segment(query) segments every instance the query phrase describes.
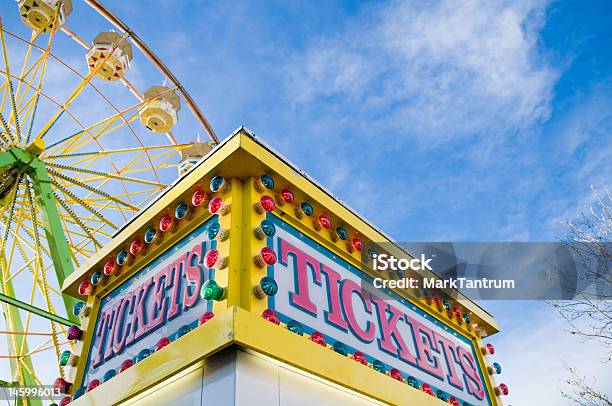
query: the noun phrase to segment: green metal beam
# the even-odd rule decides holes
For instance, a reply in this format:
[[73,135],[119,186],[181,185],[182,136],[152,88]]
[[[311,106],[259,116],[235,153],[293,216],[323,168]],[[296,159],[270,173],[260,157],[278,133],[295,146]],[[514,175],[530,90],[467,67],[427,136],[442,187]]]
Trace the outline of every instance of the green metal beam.
[[[35,371],[31,360],[28,356],[20,360],[24,365],[19,364],[15,358],[10,359],[11,370],[13,375],[12,378],[15,382],[19,382],[19,375],[21,375],[24,385],[36,385],[37,383],[30,371]],[[10,327],[15,331],[24,331],[23,324],[18,309],[15,307],[2,303],[0,308],[5,319],[5,325]],[[26,341],[21,337],[11,337],[7,335],[7,342],[9,350],[9,354],[17,355],[30,353]],[[0,294],[10,297],[15,295],[14,289],[11,280],[6,282],[6,293],[3,289],[2,283],[0,283]],[[32,406],[42,406],[42,401],[38,400],[31,400],[27,403]],[[0,258],[2,262],[2,267],[6,267],[6,260],[3,254]],[[18,399],[14,405],[23,405],[24,403],[22,399]]]
[[0,294],[0,301],[37,315],[64,325],[69,327],[75,324],[71,321],[55,314],[46,311],[37,307],[1,293]]

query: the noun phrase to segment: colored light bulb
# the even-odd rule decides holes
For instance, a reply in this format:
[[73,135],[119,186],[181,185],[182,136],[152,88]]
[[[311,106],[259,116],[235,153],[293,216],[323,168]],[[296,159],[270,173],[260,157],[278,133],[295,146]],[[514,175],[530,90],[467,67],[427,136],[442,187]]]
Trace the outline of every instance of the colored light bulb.
[[441,306],[442,300],[440,296],[436,294],[433,294],[431,297],[434,304],[435,304],[439,307]]
[[201,297],[205,300],[210,300],[219,301],[223,299],[224,293],[224,288],[218,285],[216,281],[212,280],[209,280],[203,284],[200,293]]
[[426,393],[433,396],[434,395],[433,391],[431,387],[428,383],[423,383],[421,386],[421,390]]
[[445,300],[444,299],[443,304],[444,308],[448,311],[451,311],[452,306],[450,302],[451,301]]
[[131,261],[129,261],[130,255],[127,250],[122,250],[117,254],[116,261],[119,266],[124,266],[122,265],[127,264]]
[[229,186],[228,184],[222,176],[216,176],[214,177],[213,177],[210,183],[210,188],[213,193],[219,192],[221,193],[226,192]]
[[148,348],[145,348],[138,353],[136,358],[137,362],[139,362],[150,356],[151,352]]
[[67,331],[67,339],[70,340],[78,340],[82,338],[83,332],[80,328],[74,325],[71,325]]
[[156,351],[158,351],[162,349],[166,346],[171,343],[170,339],[167,337],[163,337],[157,341],[156,346]]
[[465,313],[463,315],[463,319],[465,322],[465,323],[469,325],[471,322],[471,316],[470,318],[469,314]]
[[448,395],[443,391],[441,390],[437,390],[436,393],[437,398],[445,402],[448,400]]
[[484,355],[488,355],[486,354],[492,355],[495,353],[495,349],[493,345],[489,343],[487,344],[481,349],[483,354]]
[[274,187],[274,181],[272,177],[266,174],[264,174],[260,176],[259,180],[265,189],[273,189]]
[[394,379],[398,380],[399,381],[403,381],[402,373],[396,368],[392,368],[390,371],[390,376]]
[[325,338],[323,334],[317,331],[314,331],[311,335],[310,337],[311,341],[315,342],[316,343],[325,347],[327,344]]
[[360,352],[361,351],[356,351],[353,355],[353,359],[363,365],[367,365],[368,363],[367,359],[364,353]]
[[314,211],[312,205],[306,202],[302,202],[304,203],[301,203],[300,208],[303,214],[307,216],[312,216],[312,215]]
[[85,387],[79,387],[78,389],[74,391],[73,396],[73,400],[75,400],[79,398],[85,394]]
[[495,388],[495,391],[498,396],[501,395],[508,395],[509,391],[508,387],[506,384],[502,383]]
[[120,372],[123,372],[129,368],[133,366],[134,363],[132,359],[127,359],[123,361],[120,366]]
[[59,406],[66,406],[71,402],[72,398],[69,396],[65,396],[61,401]]
[[135,238],[130,245],[129,250],[132,255],[136,256],[143,252],[144,255],[144,245],[141,239]]
[[181,337],[185,335],[191,331],[191,329],[189,325],[182,325],[177,331],[177,338]]
[[209,212],[212,214],[216,214],[218,213],[222,215],[226,214],[228,211],[228,206],[225,205],[220,197],[216,197],[212,199],[211,199],[208,206]]
[[105,263],[103,267],[103,271],[104,275],[109,276],[115,274],[118,268],[117,264],[114,260],[110,260]]
[[263,247],[260,251],[260,253],[256,255],[254,260],[257,267],[263,268],[267,265],[274,265],[277,261],[277,257],[275,253],[271,248],[267,247]]
[[294,202],[294,193],[287,189],[283,189],[280,194],[281,197],[284,202],[291,204]]
[[267,220],[263,220],[260,224],[255,230],[255,234],[256,238],[261,239],[259,240],[264,239],[267,237],[272,237],[276,234],[276,229],[273,223]]
[[101,384],[99,380],[97,379],[95,379],[91,381],[87,387],[87,390],[88,392],[96,388]]
[[338,353],[345,356],[348,354],[348,350],[345,344],[339,341],[336,341],[333,345],[333,350]]
[[205,264],[207,268],[221,269],[225,267],[226,261],[225,257],[221,256],[216,249],[210,249],[205,256]]
[[262,312],[262,318],[275,324],[278,325],[280,324],[280,320],[278,316],[274,310],[270,309],[267,309]]
[[214,240],[218,234],[221,228],[219,224],[219,223],[214,223],[210,225],[207,231],[207,235],[209,240]]
[[209,311],[208,311],[204,313],[199,317],[199,325],[205,324],[207,322],[213,318],[214,318],[214,313]]
[[372,365],[373,369],[377,371],[382,373],[386,373],[386,367],[384,363],[382,361],[378,360],[374,360],[372,363]]
[[263,195],[260,199],[254,206],[256,212],[260,214],[264,213],[265,212],[272,212],[275,208],[275,202],[273,198],[267,195]]
[[61,366],[72,366],[75,364],[76,356],[68,350],[66,350],[61,353],[59,361]]
[[360,251],[362,250],[362,242],[361,240],[357,238],[353,238],[352,241],[352,245],[355,250]]
[[346,240],[348,237],[348,231],[343,227],[337,227],[336,229],[336,233],[339,239],[340,238],[342,240]]
[[160,220],[159,227],[160,231],[164,232],[173,231],[174,231],[175,227],[175,223],[173,219],[170,215],[164,215]]
[[330,218],[326,215],[322,214],[323,215],[319,215],[318,220],[320,226],[324,229],[329,229],[331,226],[331,222]]
[[82,296],[91,295],[93,292],[93,288],[94,288],[90,281],[85,281],[81,282],[78,288],[78,293]]
[[278,286],[275,280],[271,277],[265,276],[260,281],[259,285],[255,289],[255,294],[259,299],[263,299],[267,296],[275,296],[278,291]]
[[86,304],[82,301],[78,301],[80,302],[76,302],[73,307],[73,315],[76,316],[80,316],[83,311],[83,310],[86,306]]
[[145,243],[150,244],[154,244],[152,243],[158,242],[160,235],[155,228],[151,227],[145,231],[144,235],[144,239]]
[[179,203],[175,209],[175,219],[180,220],[184,218],[189,220],[192,216],[192,212],[193,213],[190,208],[186,203],[182,202],[180,203]]
[[[459,400],[456,397],[452,396],[448,399],[449,404],[451,404],[453,406],[460,406]],[[467,405],[467,403],[464,403],[464,405]]]
[[192,196],[192,205],[196,207],[198,207],[208,201],[208,197],[204,191],[200,189],[199,189],[195,191],[194,192]]
[[304,333],[302,325],[298,322],[294,320],[290,320],[287,324],[287,329],[292,332],[298,335],[303,336]]
[[414,377],[412,376],[408,376],[407,381],[408,385],[409,385],[412,387],[417,388],[419,387],[418,380]]
[[116,374],[117,373],[116,370],[112,369],[106,372],[103,377],[103,381],[105,382],[113,378]]
[[98,271],[94,271],[96,272],[93,272],[90,278],[90,281],[93,286],[96,286],[101,283],[103,276],[102,272]]
[[453,316],[460,320],[462,320],[462,313],[460,309],[458,307],[454,306],[452,308],[452,312]]
[[56,389],[65,394],[69,392],[71,385],[71,383],[60,377],[54,381],[53,386]]
[[500,374],[502,373],[502,369],[500,364],[496,362],[495,361],[492,365],[494,370],[496,374]]

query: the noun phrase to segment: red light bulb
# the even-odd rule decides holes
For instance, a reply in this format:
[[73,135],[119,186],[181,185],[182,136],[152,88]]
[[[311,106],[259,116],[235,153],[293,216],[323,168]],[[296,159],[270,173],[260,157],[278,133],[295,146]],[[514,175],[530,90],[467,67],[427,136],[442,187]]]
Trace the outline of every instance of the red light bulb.
[[326,215],[323,214],[318,217],[318,221],[321,227],[325,229],[329,229],[331,226],[331,222],[330,218]]
[[280,194],[281,197],[284,202],[291,204],[294,202],[294,195],[291,191],[287,189],[283,189]]
[[508,395],[509,391],[509,390],[506,384],[502,383],[495,388],[495,392],[498,396],[501,395]]
[[210,213],[213,214],[218,214],[216,213],[223,215],[228,213],[229,207],[224,204],[222,198],[218,197],[216,197],[211,200],[210,201],[208,207]]
[[82,281],[78,288],[78,291],[81,296],[87,296],[92,294],[93,292],[93,285],[88,281]]
[[69,391],[71,386],[70,382],[69,382],[64,379],[60,377],[55,380],[53,386],[54,388],[59,390],[62,394],[63,393],[67,394]]
[[429,395],[434,395],[433,391],[430,385],[426,383],[423,383],[421,386],[421,390]]
[[361,351],[356,351],[353,355],[353,359],[363,365],[367,365],[368,363],[367,359],[364,353],[360,352]]
[[115,261],[113,260],[108,260],[104,265],[103,270],[103,274],[107,276],[111,276],[112,275],[117,271],[118,267]]
[[493,345],[489,343],[487,344],[481,349],[483,354],[484,355],[488,355],[486,354],[492,355],[495,353],[495,349]]
[[277,257],[275,253],[272,249],[268,247],[263,247],[260,252],[255,258],[255,263],[258,268],[263,268],[267,265],[274,265],[277,261]]
[[158,351],[165,347],[166,346],[171,343],[170,339],[167,337],[162,337],[156,344],[156,351]]
[[325,346],[327,345],[326,342],[325,338],[323,334],[317,331],[314,331],[311,335],[310,337],[311,341],[312,341],[320,345]]
[[120,372],[122,372],[133,366],[133,362],[132,359],[127,359],[123,361],[120,366]]
[[206,254],[205,259],[205,263],[208,269],[209,268],[223,268],[225,263],[225,258],[221,256],[217,250],[216,249],[212,249]]
[[209,311],[206,312],[200,316],[199,321],[199,325],[205,324],[206,322],[210,320],[214,317],[214,313]]
[[208,201],[208,197],[206,193],[202,190],[198,189],[193,193],[192,198],[192,205],[196,207],[198,207]]
[[265,309],[262,314],[262,318],[275,324],[278,325],[280,324],[280,320],[278,316],[274,310],[270,309]]
[[100,385],[100,381],[97,379],[95,379],[91,381],[88,386],[87,389],[88,392],[96,388]]
[[135,238],[130,245],[129,250],[132,255],[136,256],[141,253],[144,254],[146,250],[143,241],[138,238]]
[[362,242],[361,240],[357,238],[353,238],[352,241],[352,245],[355,250],[360,251],[362,250]]
[[396,368],[392,368],[390,371],[390,376],[394,379],[398,380],[399,381],[403,381],[403,378],[401,372]]
[[275,208],[275,202],[273,198],[267,195],[263,195],[260,199],[255,205],[254,207],[257,213],[261,214],[265,212],[272,212]]
[[451,396],[448,401],[452,406],[460,406],[459,402],[457,398],[453,396]]
[[164,232],[173,231],[175,227],[174,228],[175,224],[173,218],[169,215],[165,215],[161,218],[159,226],[160,230],[160,231]]

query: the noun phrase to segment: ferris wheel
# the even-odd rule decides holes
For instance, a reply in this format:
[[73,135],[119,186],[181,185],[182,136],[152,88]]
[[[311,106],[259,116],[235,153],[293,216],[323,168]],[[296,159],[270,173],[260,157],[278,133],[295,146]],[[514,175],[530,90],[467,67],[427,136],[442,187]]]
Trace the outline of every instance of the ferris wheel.
[[[97,251],[128,220],[177,177],[177,166],[182,171],[219,141],[201,111],[174,75],[136,34],[97,0],[18,0],[11,11],[4,3],[0,23],[1,61],[0,69],[0,306],[3,316],[0,327],[0,379],[25,385],[48,384],[50,376],[64,376],[60,354],[71,347],[64,334],[73,319],[73,299],[60,294],[63,280]],[[199,133],[207,134],[211,142],[199,143]]]

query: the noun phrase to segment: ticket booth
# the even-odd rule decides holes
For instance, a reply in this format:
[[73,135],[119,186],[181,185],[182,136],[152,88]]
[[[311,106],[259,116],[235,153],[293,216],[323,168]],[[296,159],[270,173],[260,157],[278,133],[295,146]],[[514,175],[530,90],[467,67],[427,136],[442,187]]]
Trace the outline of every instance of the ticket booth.
[[112,404],[243,405],[500,405],[507,388],[492,379],[500,370],[491,357],[495,349],[480,340],[499,331],[493,316],[455,292],[372,288],[372,278],[380,276],[366,264],[381,243],[391,243],[386,236],[242,127],[207,155],[130,222],[82,268],[66,280],[63,291],[82,300],[74,309],[82,323],[70,329],[68,339],[76,341],[77,352],[61,354],[69,378],[55,382],[66,394],[64,405],[108,405]]

